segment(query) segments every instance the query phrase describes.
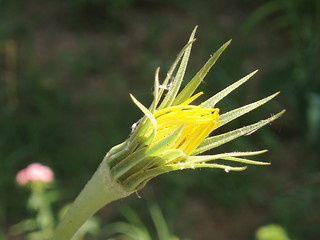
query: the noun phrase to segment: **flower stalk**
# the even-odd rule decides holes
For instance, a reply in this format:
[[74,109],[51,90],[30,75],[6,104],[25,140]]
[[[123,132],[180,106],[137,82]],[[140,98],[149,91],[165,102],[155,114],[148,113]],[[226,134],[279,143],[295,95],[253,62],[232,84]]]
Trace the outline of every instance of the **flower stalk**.
[[[234,152],[205,155],[198,155],[229,142],[241,136],[249,135],[283,115],[284,110],[277,114],[253,124],[218,135],[214,135],[214,130],[223,126],[229,122],[263,105],[279,94],[276,93],[257,101],[225,113],[215,106],[230,93],[249,80],[257,71],[253,72],[199,104],[193,104],[203,93],[195,93],[197,88],[221,54],[232,41],[229,41],[219,48],[184,88],[180,91],[191,51],[191,47],[195,40],[196,27],[193,31],[187,43],[175,60],[161,85],[159,81],[159,68],[156,69],[153,94],[155,98],[148,109],[132,95],[130,96],[134,104],[141,110],[144,115],[133,127],[132,133],[127,140],[111,149],[106,155],[96,172],[81,193],[58,227],[54,236],[55,240],[70,239],[85,220],[105,205],[113,201],[127,196],[144,187],[147,182],[157,176],[164,173],[186,169],[205,168],[216,168],[223,169],[227,172],[245,170],[247,164],[267,165],[271,163],[257,161],[246,158],[261,154],[266,152],[266,150],[243,152],[236,151]],[[225,162],[236,162],[243,165],[238,166],[230,165]]]
[[97,211],[107,204],[115,200],[128,196],[131,192],[124,191],[121,185],[116,182],[111,178],[110,171],[108,167],[105,163],[103,160],[101,164],[92,177],[88,182],[84,188],[80,193],[72,205],[63,218],[55,232],[53,239],[58,240],[71,239],[72,237],[83,224],[89,218]]

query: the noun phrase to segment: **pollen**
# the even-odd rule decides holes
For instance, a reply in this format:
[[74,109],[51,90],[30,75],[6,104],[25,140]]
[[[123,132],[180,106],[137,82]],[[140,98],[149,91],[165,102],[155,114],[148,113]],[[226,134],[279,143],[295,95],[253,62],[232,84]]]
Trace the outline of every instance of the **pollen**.
[[219,122],[219,109],[217,108],[204,109],[202,105],[190,105],[195,99],[202,95],[202,92],[200,92],[179,105],[173,106],[159,110],[154,113],[157,123],[157,129],[156,136],[154,142],[158,141],[173,133],[176,129],[182,126],[182,130],[179,136],[176,140],[174,144],[171,148],[175,149],[179,149],[183,151],[186,155],[191,155],[194,151],[205,138],[218,126]]

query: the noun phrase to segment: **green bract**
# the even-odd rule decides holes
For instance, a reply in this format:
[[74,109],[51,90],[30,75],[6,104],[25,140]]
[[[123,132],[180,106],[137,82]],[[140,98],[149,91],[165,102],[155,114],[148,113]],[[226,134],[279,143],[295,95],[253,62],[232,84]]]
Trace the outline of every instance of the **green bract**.
[[184,88],[180,92],[180,87],[184,77],[192,45],[195,41],[195,28],[188,41],[175,60],[162,84],[159,83],[159,68],[156,69],[153,94],[155,98],[148,109],[131,95],[132,100],[144,115],[134,126],[131,134],[127,140],[111,149],[106,155],[96,172],[75,201],[55,232],[54,239],[59,240],[70,239],[83,223],[93,214],[109,202],[125,197],[142,188],[149,180],[161,174],[177,170],[201,168],[218,168],[223,169],[227,172],[244,170],[247,166],[232,166],[215,162],[220,160],[245,164],[268,165],[269,163],[251,160],[246,158],[266,152],[266,150],[243,152],[233,152],[210,155],[198,155],[245,135],[248,135],[278,118],[283,114],[284,110],[268,118],[226,133],[215,135],[214,130],[243,115],[259,107],[274,98],[278,93],[273,94],[260,100],[225,113],[219,114],[220,110],[215,106],[231,92],[250,79],[257,71],[251,73],[208,99],[198,106],[191,103],[203,93],[194,94],[197,88],[221,54],[232,41],[225,43],[206,63]]
[[[174,112],[174,108],[177,108],[191,97],[216,61],[232,40],[227,42],[215,52],[207,62],[183,89],[179,92],[184,76],[193,43],[195,42],[195,33],[197,28],[195,28],[190,37],[188,42],[180,52],[169,70],[167,75],[162,84],[159,83],[159,68],[156,69],[153,94],[155,98],[148,109],[134,97],[130,95],[133,101],[144,114],[144,116],[138,123],[128,140],[112,149],[106,156],[105,162],[110,169],[112,177],[117,181],[128,191],[134,191],[143,187],[147,181],[160,174],[176,170],[202,168],[221,168],[228,172],[232,170],[237,171],[246,169],[245,166],[236,167],[214,162],[218,160],[234,161],[246,164],[268,165],[270,163],[255,161],[244,158],[245,157],[256,155],[266,152],[266,150],[243,152],[234,152],[211,155],[204,155],[196,156],[233,140],[241,136],[250,134],[281,116],[285,110],[271,117],[253,124],[222,134],[217,135],[207,136],[199,143],[197,147],[191,154],[187,154],[179,148],[173,148],[175,141],[181,137],[185,125],[183,123],[167,136],[159,141],[154,142],[157,137],[157,129],[159,124],[155,114],[159,111],[165,109],[171,109],[171,114],[178,113]],[[219,124],[214,128],[219,128],[231,121],[259,107],[274,98],[279,93],[275,93],[258,101],[219,115]],[[212,109],[224,98],[230,93],[251,78],[258,71],[256,70],[213,96],[202,103],[198,107],[202,109]]]

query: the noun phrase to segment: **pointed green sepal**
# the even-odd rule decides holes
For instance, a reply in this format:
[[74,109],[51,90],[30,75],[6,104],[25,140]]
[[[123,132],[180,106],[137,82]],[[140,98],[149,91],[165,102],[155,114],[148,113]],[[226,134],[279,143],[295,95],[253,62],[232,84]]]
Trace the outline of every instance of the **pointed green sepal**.
[[211,161],[228,158],[233,157],[252,156],[262,154],[268,151],[266,150],[260,150],[262,151],[257,151],[239,152],[235,152],[225,153],[210,155],[191,156],[188,156],[187,160],[186,158],[186,162],[193,163],[199,163]]
[[[164,90],[169,90],[171,86],[170,87],[169,81],[171,80],[173,72],[174,72],[180,60],[188,47],[193,44],[196,40],[197,39],[193,39],[193,40],[187,43],[180,52],[176,58],[174,62],[171,66],[164,81],[163,82],[159,87],[158,99],[160,100],[163,94]],[[159,106],[158,109],[164,108]]]
[[204,102],[204,108],[212,108],[220,101],[230,93],[236,89],[241,85],[250,79],[258,70],[255,71],[251,73],[234,83],[223,90],[219,92]]
[[149,109],[151,113],[154,113],[156,109],[156,105],[157,106],[160,99],[159,98],[159,73],[160,69],[159,66],[156,70],[155,74],[154,89],[153,93],[154,99]]
[[205,163],[189,164],[191,163],[179,163],[181,164],[176,164],[172,166],[168,166],[168,169],[170,169],[170,171],[174,171],[181,170],[189,169],[206,168],[214,168],[223,169],[227,172],[232,171],[242,171],[246,169],[247,168],[246,166],[242,167],[235,167],[221,164]]
[[285,109],[277,114],[272,116],[272,117],[260,121],[254,124],[249,125],[232,131],[205,139],[199,146],[192,154],[193,155],[197,155],[204,152],[224,144],[233,140],[241,136],[250,134],[256,131],[260,128],[280,117],[285,111]]
[[[185,71],[188,63],[189,57],[191,52],[192,44],[191,44],[185,49],[184,54],[180,64],[179,68],[170,88],[169,88],[168,92],[159,107],[159,109],[161,109],[172,105],[177,95],[184,77]],[[196,26],[190,36],[188,43],[191,43],[195,40],[194,38],[197,28],[197,26]]]
[[155,118],[151,112],[142,104],[131,94],[130,95],[130,96],[133,101],[136,105],[145,115],[150,121],[151,122],[153,127],[152,129],[152,133],[150,137],[150,141],[153,141],[154,137],[155,138],[157,127],[157,123]]
[[277,92],[267,97],[255,102],[233,110],[223,114],[219,116],[219,122],[220,122],[217,128],[218,128],[239,117],[259,107],[272,99],[280,93],[281,92]]
[[176,140],[180,135],[183,128],[183,126],[182,126],[178,128],[173,132],[173,133],[157,142],[149,146],[147,145],[141,146],[140,150],[137,151],[131,154],[116,165],[111,169],[112,176],[116,179],[120,178],[123,174],[129,175],[128,172],[133,168],[139,164],[139,166],[141,161],[148,162],[150,161],[159,154],[163,151],[167,149],[170,149],[171,146]]
[[252,160],[243,158],[233,157],[224,157],[226,158],[221,158],[224,160],[238,162],[246,164],[257,165],[269,165],[272,163],[266,162],[264,162]]
[[173,105],[177,105],[180,104],[185,101],[190,97],[192,96],[192,95],[203,80],[212,67],[223,52],[231,42],[231,40],[229,40],[229,41],[222,45],[210,58],[206,63],[193,78],[180,93],[179,93],[174,102]]

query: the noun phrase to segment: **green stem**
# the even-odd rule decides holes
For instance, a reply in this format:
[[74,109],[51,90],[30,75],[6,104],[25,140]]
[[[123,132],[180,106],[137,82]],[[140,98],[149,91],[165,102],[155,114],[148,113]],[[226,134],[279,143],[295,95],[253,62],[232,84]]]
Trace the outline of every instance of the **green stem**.
[[36,208],[37,214],[35,219],[37,224],[41,231],[40,231],[42,235],[42,239],[47,239],[47,240],[51,237],[53,232],[54,222],[53,215],[51,209],[51,203],[47,197],[46,198],[45,189],[45,183],[41,182],[40,184],[42,185],[41,187],[37,189],[33,189],[34,199],[37,199],[37,204]]
[[131,194],[131,192],[124,191],[122,187],[116,182],[111,178],[109,168],[106,163],[106,159],[104,159],[99,167],[92,177],[78,196],[70,208],[65,215],[55,231],[53,236],[53,240],[70,240],[87,219],[91,217],[97,211],[107,204],[113,201],[127,196]]

